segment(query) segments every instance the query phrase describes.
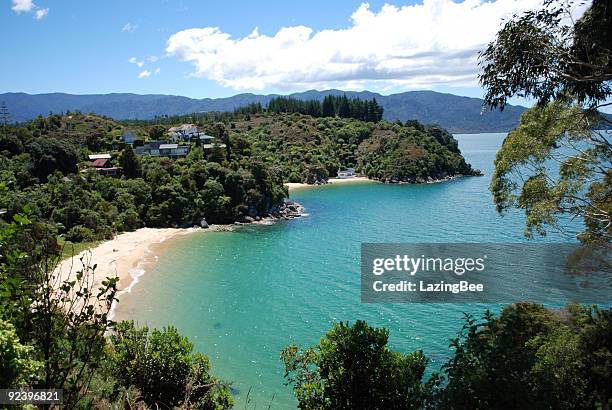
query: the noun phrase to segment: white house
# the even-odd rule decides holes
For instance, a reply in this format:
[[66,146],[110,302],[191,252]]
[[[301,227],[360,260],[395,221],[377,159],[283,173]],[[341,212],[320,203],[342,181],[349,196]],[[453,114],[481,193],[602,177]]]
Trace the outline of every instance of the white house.
[[337,174],[337,178],[343,179],[356,177],[355,176],[355,169],[353,168],[349,168],[342,170],[338,170]]
[[199,137],[199,132],[198,127],[194,124],[183,124],[178,126],[172,127],[168,131],[172,140],[176,142],[176,141],[180,140],[189,141],[193,138]]

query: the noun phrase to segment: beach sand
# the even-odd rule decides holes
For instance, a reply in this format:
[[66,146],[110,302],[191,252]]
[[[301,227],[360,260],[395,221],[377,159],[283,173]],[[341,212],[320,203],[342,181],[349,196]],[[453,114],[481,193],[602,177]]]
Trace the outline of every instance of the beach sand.
[[142,228],[132,232],[128,232],[117,235],[111,240],[104,242],[93,248],[84,251],[74,257],[65,259],[59,263],[54,272],[55,277],[60,279],[59,283],[66,280],[75,280],[78,272],[83,270],[84,266],[92,267],[96,265],[93,277],[89,279],[93,289],[98,289],[106,278],[118,278],[117,295],[118,297],[127,292],[143,273],[143,265],[149,262],[153,262],[157,247],[169,240],[183,235],[213,231],[229,230],[227,226],[211,225],[209,229],[195,228]]
[[[347,178],[332,178],[328,179],[328,184],[345,184],[358,183],[371,182],[369,183],[377,182],[366,177],[362,177],[358,176],[359,177]],[[320,185],[309,184],[303,183],[285,183],[284,185],[288,187],[290,191],[301,188],[322,186]]]
[[[58,286],[65,280],[75,280],[78,272],[83,271],[84,266],[91,267],[96,266],[93,277],[89,279],[93,289],[98,289],[106,278],[118,278],[117,297],[129,292],[132,287],[143,273],[147,264],[155,262],[155,256],[158,252],[162,252],[166,241],[186,234],[234,230],[234,225],[210,225],[208,229],[196,228],[142,228],[135,231],[120,234],[111,239],[60,262],[54,271],[55,282]],[[364,177],[356,177],[344,179],[331,178],[327,181],[331,184],[344,184],[370,182],[376,182]],[[290,190],[298,188],[317,186],[301,183],[286,183]],[[277,220],[276,218],[265,218],[254,224],[270,224]]]

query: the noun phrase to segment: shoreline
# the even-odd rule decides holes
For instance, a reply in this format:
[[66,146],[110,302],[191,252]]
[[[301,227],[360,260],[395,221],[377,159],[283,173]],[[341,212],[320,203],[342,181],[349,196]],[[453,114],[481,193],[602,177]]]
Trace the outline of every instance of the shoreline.
[[[195,233],[231,231],[238,227],[245,225],[270,225],[280,220],[289,219],[303,215],[303,207],[299,204],[292,204],[277,216],[270,216],[255,220],[251,218],[247,221],[238,221],[232,224],[222,225],[211,225],[207,228],[196,227],[182,228],[149,228],[145,227],[134,231],[122,233],[93,247],[60,261],[54,271],[54,276],[64,279],[74,280],[78,271],[85,266],[97,266],[91,279],[92,289],[97,289],[106,278],[118,278],[116,296],[118,300],[112,306],[109,313],[109,318],[113,317],[120,298],[131,290],[146,272],[145,266],[155,262],[160,246],[178,237]],[[285,183],[290,192],[297,189],[327,185],[339,185],[365,183],[385,183],[381,181],[359,176],[351,178],[330,178],[326,184]],[[436,183],[449,181],[462,176],[455,176],[436,180],[425,181],[425,183]],[[408,182],[398,182],[403,185]]]
[[295,211],[301,215],[302,205],[296,204],[288,212],[282,213],[278,216],[269,216],[256,220],[245,222],[236,222],[232,224],[212,224],[205,228],[198,227],[180,228],[141,228],[134,231],[121,233],[112,238],[97,245],[60,261],[54,270],[53,276],[62,280],[75,280],[77,273],[85,267],[97,266],[90,281],[91,289],[98,289],[106,278],[118,278],[116,298],[109,311],[109,319],[113,318],[122,296],[130,293],[133,287],[139,282],[139,278],[144,275],[149,267],[156,262],[158,254],[163,251],[165,245],[179,237],[196,233],[219,232],[232,232],[244,225],[270,225],[280,220],[287,220],[296,217]]
[[289,182],[283,184],[285,185],[290,192],[296,189],[310,188],[331,185],[339,185],[355,183],[375,183],[399,185],[414,185],[431,184],[447,182],[469,176],[483,176],[483,174],[477,175],[470,175],[458,174],[436,179],[431,178],[426,180],[416,182],[402,181],[397,181],[393,180],[389,181],[385,181],[373,179],[366,177],[360,176],[349,178],[329,178],[327,183],[321,184],[293,183]]
[[338,185],[356,183],[379,183],[380,181],[373,180],[366,177],[360,176],[349,178],[329,178],[326,184],[316,184],[298,183],[294,183],[288,182],[283,184],[288,187],[289,191],[297,189],[305,188],[309,188],[328,185]]
[[[105,241],[94,247],[83,251],[60,261],[54,271],[54,275],[64,280],[76,278],[76,274],[85,266],[92,266],[97,265],[90,282],[93,289],[97,289],[106,278],[118,278],[116,299],[131,291],[131,289],[145,272],[143,266],[154,261],[156,247],[178,237],[195,233],[215,232],[232,230],[230,226],[222,225],[212,225],[208,228],[141,228],[135,231],[122,233],[109,240]],[[109,319],[113,317],[118,302],[116,300],[109,311]]]

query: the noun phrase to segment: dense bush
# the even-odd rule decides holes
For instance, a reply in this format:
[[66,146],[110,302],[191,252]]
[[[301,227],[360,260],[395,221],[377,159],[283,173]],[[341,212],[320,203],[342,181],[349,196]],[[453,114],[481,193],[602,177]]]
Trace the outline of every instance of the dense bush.
[[35,176],[42,180],[46,179],[47,176],[57,171],[65,174],[77,172],[77,153],[76,149],[70,142],[56,139],[40,137],[34,140],[28,147],[28,151],[30,154],[30,172]]
[[213,409],[218,410],[231,408],[233,401],[227,386],[210,375],[210,364],[208,358],[202,354],[193,352],[193,345],[173,327],[166,328],[149,332],[149,328],[136,328],[133,322],[120,322],[110,338],[111,346],[110,360],[112,370],[123,388],[132,386],[138,389],[143,401],[151,408],[159,407],[166,408],[191,405],[200,409]]
[[431,395],[431,390],[435,383],[434,378],[427,383],[422,381],[427,363],[425,356],[420,351],[405,355],[391,350],[387,347],[389,332],[383,328],[372,328],[362,321],[358,321],[351,326],[343,323],[335,324],[314,348],[301,350],[295,345],[287,347],[281,354],[288,382],[292,384],[301,409],[422,409]]
[[384,329],[375,329],[358,320],[354,325],[335,324],[316,346],[303,350],[292,344],[280,354],[286,370],[285,378],[293,387],[301,409],[403,409],[412,408],[459,409],[582,409],[609,408],[612,402],[612,310],[570,305],[565,310],[553,311],[536,304],[518,303],[504,308],[497,317],[487,310],[480,321],[468,314],[458,337],[451,341],[450,359],[442,368],[441,374],[434,373],[426,383],[422,381],[427,361],[421,351],[405,354],[391,351],[387,346],[388,332]]
[[[9,218],[28,204],[37,217],[57,224],[59,232],[72,241],[85,241],[110,238],[115,232],[143,227],[190,226],[205,218],[211,223],[229,223],[248,215],[252,216],[265,215],[275,211],[282,203],[287,194],[283,186],[282,173],[250,156],[250,144],[238,137],[230,143],[223,124],[215,124],[218,133],[227,139],[228,146],[237,146],[237,152],[221,151],[218,158],[206,157],[202,149],[195,147],[187,158],[177,160],[137,157],[131,147],[125,145],[114,159],[114,165],[123,167],[123,176],[119,178],[100,176],[93,170],[78,173],[77,164],[80,156],[82,169],[87,162],[88,146],[93,145],[110,148],[106,140],[117,141],[121,134],[116,132],[117,124],[101,117],[71,115],[62,117],[54,116],[52,122],[41,117],[24,127],[11,128],[10,136],[15,137],[29,133],[42,135],[25,146],[25,152],[11,148],[0,153],[0,179],[9,189],[0,198],[0,209],[7,209]],[[72,130],[81,128],[75,117],[90,125],[95,132],[87,135],[73,136]],[[103,129],[111,129],[107,134],[96,135]],[[81,150],[78,154],[74,143],[79,145]]]
[[65,236],[66,240],[73,242],[85,242],[93,240],[95,236],[93,232],[89,229],[81,225],[76,225],[71,228]]
[[452,341],[454,356],[443,368],[448,383],[440,394],[442,407],[451,409],[456,408],[543,408],[574,409],[608,407],[612,396],[612,311],[573,305],[563,312],[551,311],[540,305],[520,303],[505,307],[497,318],[488,311],[480,322],[469,315],[458,337]]

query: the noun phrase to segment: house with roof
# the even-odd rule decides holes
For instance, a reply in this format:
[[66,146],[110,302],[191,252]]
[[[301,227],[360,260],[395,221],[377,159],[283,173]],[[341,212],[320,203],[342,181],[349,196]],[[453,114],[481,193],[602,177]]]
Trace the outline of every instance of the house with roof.
[[220,143],[216,143],[212,142],[210,143],[203,143],[202,146],[203,149],[206,154],[210,153],[216,147],[218,147],[224,149],[226,148],[226,144]]
[[183,124],[178,126],[172,127],[168,130],[170,137],[174,142],[181,141],[191,141],[192,138],[198,138],[200,135],[198,128],[195,124]]
[[202,144],[211,144],[215,138],[215,137],[205,134],[200,134],[199,139]]
[[94,169],[101,175],[110,175],[108,176],[120,175],[122,171],[122,167],[114,167],[111,162],[111,154],[93,154],[89,156],[90,162],[89,167]]
[[139,147],[135,147],[135,153],[138,155],[156,157],[163,157],[176,158],[185,157],[189,152],[189,145],[181,145],[174,143],[170,143],[167,141],[150,141],[149,143]]
[[353,168],[348,168],[346,169],[339,169],[337,173],[337,178],[342,179],[352,178],[355,177],[355,169]]
[[161,144],[159,147],[160,156],[169,157],[174,158],[183,157],[187,155],[189,151],[189,146],[185,145],[171,144]]

